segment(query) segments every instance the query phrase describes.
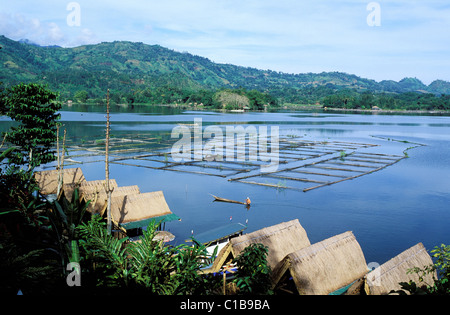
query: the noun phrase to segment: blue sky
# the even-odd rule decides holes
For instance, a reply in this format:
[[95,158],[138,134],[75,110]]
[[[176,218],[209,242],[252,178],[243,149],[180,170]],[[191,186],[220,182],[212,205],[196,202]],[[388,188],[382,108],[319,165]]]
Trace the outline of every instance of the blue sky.
[[[124,40],[156,44],[179,51],[206,57],[215,62],[232,64],[292,73],[339,71],[353,74],[378,81],[388,79],[397,81],[405,77],[416,77],[428,85],[435,79],[450,80],[450,3],[446,0],[424,0],[420,1],[392,0],[371,1],[367,0],[197,0],[126,0],[121,1],[109,0],[44,0],[38,1],[0,0],[0,34],[16,40],[25,38],[42,45],[56,45],[70,47],[107,41]],[[68,5],[72,2],[78,3],[79,9],[68,10]],[[370,26],[373,17],[379,17],[380,25]],[[72,25],[75,17],[79,17],[80,25]],[[378,5],[379,11],[372,10],[371,3]]]

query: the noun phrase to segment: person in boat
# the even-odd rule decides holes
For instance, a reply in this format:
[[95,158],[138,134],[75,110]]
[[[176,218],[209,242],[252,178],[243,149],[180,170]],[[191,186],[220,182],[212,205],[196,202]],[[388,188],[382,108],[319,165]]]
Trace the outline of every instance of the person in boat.
[[247,206],[248,204],[248,207],[251,203],[251,201],[249,197],[247,197],[245,202]]

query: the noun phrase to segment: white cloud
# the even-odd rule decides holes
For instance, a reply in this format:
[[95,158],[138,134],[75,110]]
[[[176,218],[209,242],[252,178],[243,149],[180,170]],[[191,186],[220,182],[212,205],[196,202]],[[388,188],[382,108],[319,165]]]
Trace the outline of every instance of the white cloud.
[[45,40],[48,43],[58,43],[64,40],[64,35],[60,28],[56,23],[52,22],[50,23],[49,23],[46,30],[43,31],[47,34],[47,36]]
[[95,33],[91,30],[87,28],[84,28],[79,31],[79,35],[75,38],[74,42],[69,44],[68,46],[72,46],[70,47],[82,45],[95,44],[99,42],[100,41]]
[[30,18],[24,15],[18,13],[14,14],[10,14],[0,13],[0,33],[10,38],[17,40],[24,39],[28,39],[36,43],[43,45],[50,45],[61,42],[64,38],[64,35],[58,25],[52,22],[48,23],[42,23],[38,18]]

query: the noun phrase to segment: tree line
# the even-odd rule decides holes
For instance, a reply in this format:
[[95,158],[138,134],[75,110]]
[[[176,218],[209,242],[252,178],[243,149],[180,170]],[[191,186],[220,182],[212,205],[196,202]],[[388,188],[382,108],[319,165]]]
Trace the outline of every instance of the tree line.
[[422,110],[430,111],[434,110],[441,111],[450,110],[450,95],[437,95],[429,93],[409,92],[397,94],[375,93],[369,91],[362,93],[356,93],[350,90],[344,90],[325,97],[323,100],[323,106],[331,108],[354,109],[373,109],[375,106],[381,109],[392,110]]
[[[238,109],[263,110],[267,107],[272,108],[280,106],[278,100],[269,93],[256,90],[248,90],[243,88],[235,89],[221,89],[217,90],[199,89],[201,90],[169,86],[163,86],[159,87],[150,87],[131,93],[127,93],[123,94],[112,90],[110,96],[112,104],[140,104],[157,105],[166,104],[187,105],[205,107],[215,109]],[[89,93],[85,90],[80,90],[74,94],[74,101],[81,103],[103,104],[106,100],[95,98],[90,100]]]

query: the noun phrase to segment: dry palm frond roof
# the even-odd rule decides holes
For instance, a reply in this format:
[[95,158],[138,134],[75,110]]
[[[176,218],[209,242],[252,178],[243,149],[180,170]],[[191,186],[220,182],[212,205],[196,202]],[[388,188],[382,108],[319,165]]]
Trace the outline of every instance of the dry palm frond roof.
[[217,271],[226,261],[229,255],[236,257],[248,246],[251,244],[261,244],[268,247],[267,264],[272,268],[288,254],[302,248],[311,245],[306,232],[297,219],[293,220],[268,227],[231,239],[229,243],[220,251],[214,263],[212,270]]
[[[423,268],[433,264],[432,260],[430,256],[422,243],[418,243],[418,244],[406,250],[370,272],[366,277],[366,290],[368,294],[375,295],[383,295],[388,294],[392,290],[400,290],[401,288],[399,284],[401,282],[408,282],[412,279],[419,287],[421,284],[418,275],[414,273],[407,274],[408,270],[415,267]],[[424,283],[430,284],[434,283],[433,276],[437,278],[436,273],[424,275]]]
[[[34,176],[39,187],[41,193],[44,195],[56,194],[58,185],[58,170],[47,170],[43,171],[35,172]],[[63,182],[65,184],[78,184],[82,183],[86,181],[81,168],[69,168],[62,170]]]
[[[89,205],[88,210],[92,213],[103,215],[107,207],[107,194],[104,185],[105,181],[100,181],[95,185],[89,185],[91,186],[81,185],[79,188],[79,193],[86,201],[90,200],[91,201]],[[114,180],[110,180],[110,187],[114,187],[112,194],[112,197],[122,197],[128,195],[132,195],[141,193],[137,185],[129,186],[122,186],[118,187]]]
[[[87,200],[93,200],[96,194],[105,194],[105,186],[106,180],[95,180],[91,181],[85,181],[79,184],[64,184],[64,189],[65,195],[69,201],[72,197],[73,191],[78,187],[80,197],[81,195]],[[110,187],[116,189],[119,187],[114,179],[110,179],[109,182]]]
[[287,271],[289,271],[295,283],[298,293],[308,295],[320,295],[329,294],[363,277],[368,272],[366,261],[360,246],[352,232],[349,231],[327,239],[289,254],[277,265],[273,272],[273,279],[274,285],[277,285]]
[[151,218],[161,217],[172,213],[165,199],[162,191],[156,191],[158,192],[153,192],[129,195],[117,196],[113,196],[111,199],[111,212],[114,220],[121,224],[132,222],[141,221]]

